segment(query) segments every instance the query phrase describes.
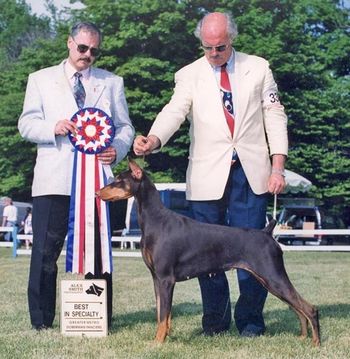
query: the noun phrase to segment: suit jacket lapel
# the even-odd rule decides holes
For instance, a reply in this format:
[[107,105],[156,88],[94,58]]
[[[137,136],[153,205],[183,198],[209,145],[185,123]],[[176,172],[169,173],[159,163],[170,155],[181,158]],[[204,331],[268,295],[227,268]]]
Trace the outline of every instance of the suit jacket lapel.
[[[53,80],[53,84],[54,88],[53,95],[59,100],[57,101],[62,101],[62,107],[60,104],[56,104],[58,108],[66,108],[64,109],[70,108],[69,113],[74,114],[78,109],[73,93],[72,89],[64,71],[64,67],[65,59],[61,64],[57,66],[57,70]],[[55,94],[56,91],[56,96]]]

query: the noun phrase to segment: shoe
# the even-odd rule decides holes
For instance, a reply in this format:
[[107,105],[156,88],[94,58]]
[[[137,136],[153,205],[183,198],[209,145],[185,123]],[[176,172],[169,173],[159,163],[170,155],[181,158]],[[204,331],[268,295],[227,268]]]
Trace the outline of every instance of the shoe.
[[224,328],[226,329],[208,329],[202,330],[201,334],[205,336],[209,336],[211,337],[215,335],[218,335],[223,334],[229,331],[229,328]]
[[49,329],[51,327],[44,325],[46,324],[43,324],[39,325],[33,325],[32,328],[33,329],[37,331],[40,331]]
[[264,329],[253,324],[248,324],[242,331],[240,334],[241,337],[251,337],[249,338],[257,337],[263,335],[265,330]]

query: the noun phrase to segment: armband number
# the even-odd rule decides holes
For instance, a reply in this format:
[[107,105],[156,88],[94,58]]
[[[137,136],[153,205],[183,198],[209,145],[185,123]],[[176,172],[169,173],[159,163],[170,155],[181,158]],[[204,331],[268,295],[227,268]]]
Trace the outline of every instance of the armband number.
[[277,92],[272,92],[269,94],[270,102],[273,103],[280,102]]

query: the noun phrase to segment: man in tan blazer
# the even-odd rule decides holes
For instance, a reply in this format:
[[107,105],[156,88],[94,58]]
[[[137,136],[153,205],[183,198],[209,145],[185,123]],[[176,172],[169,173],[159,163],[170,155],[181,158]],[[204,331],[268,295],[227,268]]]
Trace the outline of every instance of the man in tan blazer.
[[[19,131],[23,138],[37,144],[37,155],[32,188],[33,204],[33,242],[28,290],[28,299],[31,322],[33,329],[42,330],[52,326],[55,314],[57,267],[56,263],[62,249],[68,228],[69,207],[73,173],[74,150],[67,136],[69,132],[75,132],[76,126],[70,119],[80,107],[74,96],[77,73],[79,73],[86,97],[82,107],[95,107],[101,109],[110,116],[114,123],[116,131],[112,145],[97,155],[98,160],[104,165],[115,165],[125,157],[133,141],[134,130],[129,117],[122,78],[104,70],[92,67],[98,53],[102,38],[100,31],[93,23],[83,22],[74,25],[67,40],[68,56],[61,64],[43,69],[29,75],[23,109],[18,125]],[[95,255],[95,276],[107,280],[107,301],[108,323],[110,326],[112,314],[112,277],[110,273],[102,273],[98,261],[99,256]]]
[[[158,151],[178,129],[187,117],[190,122],[190,136],[191,140],[189,160],[186,178],[187,186],[187,198],[190,202],[194,218],[203,222],[222,224],[239,227],[262,228],[265,224],[268,193],[281,193],[285,187],[284,172],[284,165],[288,150],[287,127],[287,119],[277,94],[277,87],[267,61],[262,58],[238,52],[232,48],[232,42],[237,34],[237,27],[229,15],[222,13],[212,13],[207,15],[199,22],[195,34],[200,39],[205,55],[196,61],[183,68],[175,74],[175,89],[171,100],[158,115],[147,137],[137,136],[134,142],[134,150],[137,155],[147,154]],[[265,327],[262,311],[268,292],[246,271],[238,270],[240,296],[235,307],[235,323],[242,336],[256,336],[264,333]],[[225,273],[218,273],[214,276],[199,278],[203,303],[203,328],[205,333],[210,335],[228,330],[231,322],[231,309],[228,285]],[[230,86],[229,90],[223,88],[221,80],[225,69],[228,74]],[[228,109],[233,119],[233,135],[230,131],[227,121]],[[230,95],[233,102],[227,102]]]

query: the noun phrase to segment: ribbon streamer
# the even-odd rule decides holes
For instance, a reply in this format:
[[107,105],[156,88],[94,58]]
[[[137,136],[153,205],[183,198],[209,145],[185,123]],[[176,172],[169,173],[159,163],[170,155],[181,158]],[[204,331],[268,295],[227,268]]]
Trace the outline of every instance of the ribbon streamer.
[[111,144],[115,131],[113,123],[103,111],[93,108],[85,108],[76,113],[71,120],[76,123],[78,130],[76,134],[69,134],[69,138],[73,146],[75,147],[70,208],[69,217],[66,262],[66,272],[85,274],[90,273],[94,274],[95,256],[95,232],[99,231],[101,251],[102,273],[111,273],[113,269],[111,247],[111,239],[108,203],[101,200],[95,196],[96,191],[106,185],[112,174],[110,167],[102,165],[98,160],[96,154],[101,152]]

